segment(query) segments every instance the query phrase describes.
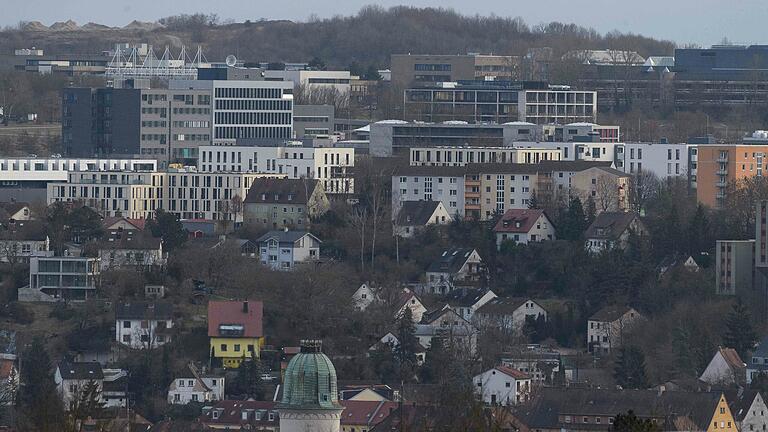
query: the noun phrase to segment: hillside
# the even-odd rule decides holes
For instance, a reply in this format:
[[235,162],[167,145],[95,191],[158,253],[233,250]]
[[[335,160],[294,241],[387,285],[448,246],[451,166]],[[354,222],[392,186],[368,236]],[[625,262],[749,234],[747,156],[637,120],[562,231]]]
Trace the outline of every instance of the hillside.
[[614,33],[603,34],[574,24],[552,23],[531,27],[521,18],[466,16],[447,9],[400,7],[386,9],[368,5],[355,15],[303,22],[279,21],[247,21],[240,23],[219,24],[215,18],[202,15],[168,17],[156,23],[133,22],[123,28],[113,28],[93,23],[80,26],[71,21],[61,22],[48,27],[38,22],[27,23],[14,30],[0,32],[0,53],[11,53],[14,48],[37,46],[49,53],[97,53],[110,48],[115,42],[148,42],[163,50],[165,45],[176,47],[183,43],[189,46],[201,45],[209,61],[221,61],[230,53],[246,61],[307,61],[315,56],[321,58],[331,67],[347,67],[354,62],[360,65],[388,66],[390,53],[442,53],[490,52],[504,54],[524,54],[528,48],[551,47],[557,55],[573,49],[615,48],[636,50],[644,56],[671,54],[675,44],[638,35]]

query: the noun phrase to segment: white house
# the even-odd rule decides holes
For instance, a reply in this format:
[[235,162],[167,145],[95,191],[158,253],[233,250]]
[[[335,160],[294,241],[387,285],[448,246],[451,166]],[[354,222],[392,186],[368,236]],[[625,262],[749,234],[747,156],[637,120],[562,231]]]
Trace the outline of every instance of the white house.
[[623,306],[607,306],[597,312],[588,319],[587,328],[587,344],[590,351],[601,352],[607,353],[614,349],[621,347],[624,338],[631,329],[642,317],[634,308]]
[[746,375],[746,380],[747,384],[751,384],[752,380],[756,378],[760,374],[768,374],[768,337],[764,337],[759,343],[757,347],[752,354],[751,358],[747,366]]
[[352,298],[354,306],[358,310],[364,310],[368,308],[374,302],[379,300],[376,293],[374,291],[367,283],[363,283],[353,294]]
[[404,312],[406,308],[411,310],[413,321],[417,323],[421,321],[423,316],[427,311],[427,309],[413,291],[407,288],[403,288],[402,292],[397,297],[394,302],[395,310],[395,319],[399,318]]
[[[398,346],[400,342],[395,334],[391,332],[388,332],[373,345],[369,349],[369,351],[374,351],[382,349],[383,346],[387,346],[393,350]],[[419,342],[417,345],[417,350],[415,354],[417,360],[417,364],[420,365],[424,363],[426,356],[426,348]]]
[[522,332],[527,319],[531,319],[535,320],[542,316],[545,321],[548,319],[548,312],[543,306],[534,300],[529,298],[499,298],[497,297],[488,302],[477,310],[474,316],[474,321],[477,326],[481,328],[497,328],[517,332]]
[[400,208],[394,216],[393,234],[405,238],[412,237],[420,231],[431,225],[446,225],[453,221],[453,217],[446,208],[441,201],[403,201],[398,203]]
[[92,382],[96,384],[100,393],[103,386],[103,372],[100,364],[95,362],[72,362],[64,361],[59,364],[55,372],[54,379],[59,395],[63,402],[65,409],[69,410],[72,406],[72,403],[81,395],[83,390],[88,383]]
[[645,235],[646,229],[638,214],[633,212],[603,212],[598,214],[593,222],[588,228],[585,233],[586,245],[586,249],[591,252],[596,253],[613,248],[625,249],[629,240],[630,234],[641,235]]
[[31,256],[39,255],[43,252],[48,251],[50,246],[49,238],[43,225],[34,221],[27,221],[21,220],[12,224],[8,224],[8,228],[0,228],[0,262],[10,262],[14,263],[21,262],[29,262]]
[[507,406],[523,403],[529,400],[532,385],[530,376],[518,370],[503,366],[497,366],[478,375],[473,378],[473,384],[477,394],[485,404]]
[[452,308],[446,305],[446,306],[424,314],[420,323],[416,327],[416,335],[422,345],[428,348],[432,345],[433,339],[437,338],[441,339],[445,347],[451,349],[455,355],[466,358],[471,358],[475,353],[477,346],[477,329],[468,321],[464,319]]
[[453,291],[447,295],[445,299],[448,305],[461,317],[468,321],[472,321],[475,312],[484,305],[498,297],[493,291],[481,289],[461,288]]
[[116,341],[133,349],[153,349],[171,341],[171,334],[173,327],[173,305],[168,303],[133,302],[135,303],[117,303],[116,308]]
[[699,379],[702,381],[712,385],[733,385],[743,383],[746,378],[746,366],[736,351],[731,348],[724,348],[720,347],[702,374]]
[[292,231],[287,230],[273,230],[263,235],[255,241],[259,244],[261,263],[277,270],[292,270],[297,264],[319,260],[320,255],[320,247],[321,241],[314,235],[306,231]]
[[768,430],[768,407],[763,397],[759,391],[750,389],[744,390],[740,388],[738,390],[726,391],[726,398],[729,404],[730,411],[733,416],[739,431],[746,432],[754,432]]
[[121,267],[139,267],[143,268],[155,266],[163,266],[166,262],[161,240],[143,232],[131,230],[118,230],[114,235],[109,234],[99,242],[98,251],[102,267],[105,270]]
[[194,402],[208,402],[224,400],[225,378],[216,376],[200,376],[202,377],[180,378],[174,379],[169,387],[167,399],[169,404],[184,405]]
[[453,248],[444,251],[436,261],[432,262],[426,271],[424,291],[431,294],[447,294],[458,286],[475,284],[481,281],[483,276],[482,271],[482,260],[476,250],[472,248]]
[[496,237],[497,246],[499,249],[504,241],[511,241],[517,244],[526,244],[530,242],[534,242],[548,240],[554,240],[556,237],[555,227],[549,219],[544,211],[539,209],[510,209],[503,215],[494,227],[494,233]]

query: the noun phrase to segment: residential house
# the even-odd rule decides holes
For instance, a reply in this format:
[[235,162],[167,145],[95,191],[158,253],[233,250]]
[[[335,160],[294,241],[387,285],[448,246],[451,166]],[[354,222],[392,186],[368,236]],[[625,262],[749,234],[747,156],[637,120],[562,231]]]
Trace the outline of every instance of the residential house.
[[472,248],[453,248],[443,251],[438,259],[431,263],[426,272],[426,282],[423,289],[428,293],[435,294],[447,294],[458,286],[469,285],[476,285],[484,280],[482,260],[476,250]]
[[105,217],[102,222],[102,229],[105,231],[106,235],[115,235],[119,230],[128,231],[144,231],[146,226],[146,219],[136,219],[119,216]]
[[398,406],[398,402],[383,401],[343,400],[338,401],[345,408],[341,415],[341,432],[367,432],[387,418]]
[[168,404],[185,405],[194,402],[208,403],[222,400],[224,399],[225,381],[224,377],[209,375],[198,376],[179,378],[174,379],[169,388],[167,398]]
[[747,384],[751,384],[752,380],[756,378],[760,374],[768,374],[768,336],[765,336],[759,343],[753,352],[750,360],[746,367],[746,380]]
[[548,240],[554,240],[556,237],[556,231],[554,226],[546,214],[544,210],[536,209],[511,209],[506,211],[496,224],[493,230],[496,237],[497,248],[501,248],[502,243],[506,241],[510,241],[516,244],[526,244],[530,242],[534,242]]
[[150,299],[160,299],[165,297],[165,292],[166,290],[164,285],[145,285],[144,291],[145,295],[145,298]]
[[[392,351],[399,346],[400,342],[394,332],[390,331],[382,337],[373,345],[369,349],[369,351],[380,351],[388,347]],[[427,348],[419,342],[414,353],[417,360],[417,364],[419,365],[423,364],[426,358],[426,354]]]
[[768,407],[761,393],[756,390],[746,389],[726,390],[726,398],[729,404],[729,407],[737,426],[738,430],[744,432],[752,432],[768,430]]
[[95,362],[77,362],[63,361],[58,366],[55,372],[54,379],[60,397],[67,411],[72,407],[72,403],[79,398],[84,387],[91,382],[95,383],[101,392],[103,384],[103,372],[100,364]]
[[397,319],[403,314],[406,308],[411,310],[413,321],[417,323],[421,321],[423,316],[427,311],[427,309],[415,293],[411,290],[407,288],[403,288],[393,301],[394,309],[394,318]]
[[8,224],[7,228],[0,228],[0,262],[9,263],[29,262],[31,256],[40,255],[42,252],[49,251],[50,246],[50,242],[44,225],[35,221],[24,221],[23,220],[12,224]]
[[399,399],[399,392],[388,385],[384,384],[347,384],[339,383],[339,400],[362,401],[393,401]]
[[416,327],[416,335],[422,345],[427,348],[431,346],[434,338],[440,338],[444,346],[451,349],[460,356],[468,358],[474,354],[477,347],[477,330],[471,323],[463,318],[454,310],[449,305],[424,314],[421,321]]
[[244,202],[244,220],[246,224],[258,225],[273,229],[287,228],[292,229],[300,229],[308,227],[312,218],[318,217],[327,212],[330,206],[328,199],[318,181],[309,179],[261,178],[255,178]]
[[284,230],[276,230],[270,231],[258,238],[255,242],[258,244],[261,263],[270,267],[275,270],[290,270],[300,264],[319,260],[320,254],[320,247],[321,241],[314,235],[306,231],[290,231],[286,229]]
[[253,430],[276,432],[280,430],[279,425],[279,416],[276,408],[277,402],[272,401],[236,400],[221,400],[210,406],[203,407],[203,412],[197,421],[212,430],[223,430],[230,431]]
[[210,351],[212,359],[226,368],[237,368],[244,359],[250,359],[254,356],[258,358],[265,339],[262,326],[263,312],[263,305],[261,301],[245,300],[243,301],[209,301],[208,306],[208,335],[210,339]]
[[393,235],[405,238],[412,237],[419,232],[431,225],[445,225],[453,221],[453,217],[446,208],[441,201],[403,201],[398,203],[400,209],[394,214]]
[[595,166],[575,173],[571,179],[571,191],[577,196],[581,196],[583,203],[590,197],[594,200],[598,213],[605,212],[621,212],[629,210],[629,201],[630,175],[621,171],[605,166]]
[[[556,376],[564,366],[561,360],[561,355],[558,351],[536,345],[529,345],[527,346],[517,347],[511,351],[503,353],[501,359],[501,364],[528,374],[531,378],[534,385],[539,386],[546,384],[552,384],[555,380]],[[569,378],[567,371],[563,371],[566,383]]]
[[104,403],[105,408],[125,408],[128,398],[126,392],[128,377],[128,371],[123,369],[115,368],[102,368],[103,377],[101,398]]
[[116,341],[133,349],[154,349],[171,341],[173,328],[173,305],[169,303],[139,302],[130,303],[116,303],[115,314]]
[[166,259],[163,251],[162,240],[142,231],[117,229],[108,232],[98,243],[98,253],[104,270],[122,267],[139,268],[159,267],[165,265]]
[[380,300],[372,287],[368,283],[364,283],[353,293],[352,298],[354,306],[357,310],[365,310],[373,303]]
[[450,292],[444,299],[446,303],[464,319],[471,322],[476,311],[484,305],[498,297],[492,290],[480,289],[462,288]]
[[12,202],[0,202],[0,223],[11,225],[19,221],[28,221],[33,219],[30,203],[24,202],[10,201]]
[[594,314],[588,319],[587,326],[587,343],[590,351],[599,352],[609,352],[614,349],[621,347],[624,338],[631,329],[642,317],[635,309],[627,306],[606,306]]
[[548,317],[548,312],[541,304],[530,298],[501,298],[497,297],[485,304],[476,311],[475,316],[474,323],[481,328],[496,328],[521,333],[527,320],[536,320],[542,318],[546,321]]
[[89,257],[63,256],[55,256],[50,251],[40,256],[31,256],[30,261],[30,284],[27,289],[28,293],[23,293],[23,289],[19,289],[19,300],[23,301],[28,299],[48,301],[59,300],[82,301],[96,294],[96,282],[100,273],[100,259]]
[[742,384],[745,382],[746,370],[746,365],[741,359],[738,353],[732,348],[725,348],[719,347],[717,351],[700,377],[700,380],[709,384],[725,386]]
[[482,401],[488,405],[500,405],[504,406],[515,405],[528,401],[531,395],[532,384],[531,377],[527,374],[521,371],[505,366],[500,365],[486,371],[473,377],[473,384],[476,392]]
[[649,420],[664,431],[730,431],[734,432],[738,430],[725,397],[721,392],[703,392],[602,389],[596,388],[552,388],[544,387],[538,391],[531,402],[522,406],[510,415],[508,428],[522,432],[558,432],[564,430],[578,430],[584,432],[604,432],[612,430],[615,416],[632,411],[640,420]]
[[614,248],[623,249],[627,247],[631,235],[641,236],[646,234],[647,230],[637,213],[631,212],[603,212],[598,214],[593,222],[588,228],[585,233],[586,245],[586,249],[591,252],[596,253]]

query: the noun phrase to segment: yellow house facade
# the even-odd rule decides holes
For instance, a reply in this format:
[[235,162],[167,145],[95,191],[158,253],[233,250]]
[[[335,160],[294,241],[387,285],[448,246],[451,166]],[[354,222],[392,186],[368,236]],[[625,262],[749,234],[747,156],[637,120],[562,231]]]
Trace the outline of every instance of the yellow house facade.
[[737,432],[736,424],[724,394],[721,394],[717,406],[707,429],[707,432]]
[[261,301],[246,300],[242,301],[211,301],[208,305],[208,333],[210,344],[209,349],[213,365],[220,365],[225,368],[237,368],[245,360],[260,356],[260,351],[265,342],[262,325],[263,311],[263,305]]
[[237,368],[244,359],[259,358],[261,349],[264,345],[265,341],[265,337],[251,338],[219,337],[210,337],[210,351],[213,358],[219,359],[225,368]]

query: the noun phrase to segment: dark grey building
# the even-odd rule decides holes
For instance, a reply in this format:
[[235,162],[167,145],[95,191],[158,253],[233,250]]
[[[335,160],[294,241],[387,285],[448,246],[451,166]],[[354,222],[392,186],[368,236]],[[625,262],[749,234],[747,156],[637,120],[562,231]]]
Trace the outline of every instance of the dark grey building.
[[334,132],[335,116],[335,109],[333,105],[295,105],[293,116],[295,138],[327,136]]

